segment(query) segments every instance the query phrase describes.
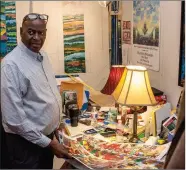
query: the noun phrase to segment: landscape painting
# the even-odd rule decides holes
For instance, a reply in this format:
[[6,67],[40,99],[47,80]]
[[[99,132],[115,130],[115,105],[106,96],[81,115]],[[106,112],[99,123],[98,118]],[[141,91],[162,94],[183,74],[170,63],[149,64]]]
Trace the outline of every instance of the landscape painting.
[[6,21],[6,25],[7,41],[7,52],[9,52],[13,50],[16,46],[17,44],[16,27],[16,9],[15,2],[6,1],[5,4],[5,9]]
[[6,33],[6,23],[5,8],[5,2],[1,2],[1,6],[0,17],[1,21],[0,19],[0,25],[1,31],[0,29],[1,40],[7,40]]
[[5,2],[3,1],[1,1],[1,5],[0,18],[1,19],[0,22],[0,37],[1,35],[0,44],[0,59],[2,59],[6,54],[6,50],[7,52],[6,47],[6,42],[7,38],[6,29],[6,23],[5,8]]
[[64,62],[65,72],[68,73],[84,73],[86,72],[85,61],[85,52],[84,33],[84,15],[82,14],[76,14],[78,15],[73,15],[63,16],[63,24],[64,44]]
[[133,1],[133,44],[137,44],[151,46],[159,47],[159,24],[160,22],[159,17],[160,1],[158,0],[149,1],[135,0],[137,1]]
[[1,4],[0,19],[1,19],[0,24],[1,32],[0,30],[1,35],[0,46],[0,59],[1,59],[8,53],[14,49],[17,44],[16,29],[16,7],[15,2],[11,1],[5,1],[1,0]]

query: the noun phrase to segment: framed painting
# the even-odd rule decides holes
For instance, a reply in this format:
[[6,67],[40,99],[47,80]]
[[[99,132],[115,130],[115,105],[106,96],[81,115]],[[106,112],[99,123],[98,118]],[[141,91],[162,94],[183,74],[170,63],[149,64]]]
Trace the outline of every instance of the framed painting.
[[180,51],[179,72],[178,81],[178,85],[184,87],[185,81],[185,1],[182,1],[181,12],[181,27],[180,42]]

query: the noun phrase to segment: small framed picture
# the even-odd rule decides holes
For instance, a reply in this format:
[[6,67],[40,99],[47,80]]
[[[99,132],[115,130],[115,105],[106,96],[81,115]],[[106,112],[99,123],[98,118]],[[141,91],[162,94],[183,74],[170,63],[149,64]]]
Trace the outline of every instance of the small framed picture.
[[127,24],[127,29],[129,29],[130,31],[131,27],[131,22],[129,21],[127,21],[126,26]]
[[123,29],[126,29],[127,27],[127,21],[123,21]]
[[125,29],[130,30],[131,28],[131,21],[123,21],[123,30],[127,30]]
[[169,132],[170,133],[174,134],[175,129],[176,127],[177,121],[177,117],[174,113],[172,116],[163,123],[163,125]]
[[131,35],[130,32],[123,32],[123,40],[130,40],[131,39]]

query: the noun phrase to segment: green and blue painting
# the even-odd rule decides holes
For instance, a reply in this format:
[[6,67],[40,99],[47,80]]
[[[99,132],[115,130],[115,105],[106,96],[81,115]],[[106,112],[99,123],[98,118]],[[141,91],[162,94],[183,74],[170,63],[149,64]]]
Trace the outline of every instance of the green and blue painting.
[[84,73],[86,72],[85,61],[85,53],[84,34],[84,15],[80,14],[76,14],[78,15],[73,15],[63,16],[63,24],[64,44],[64,60],[65,72],[68,73]]
[[1,38],[0,45],[0,58],[1,60],[4,56],[15,48],[17,44],[16,27],[16,6],[15,2],[11,1],[5,1],[1,0],[1,6],[0,19],[1,17],[0,26],[1,29],[0,34]]

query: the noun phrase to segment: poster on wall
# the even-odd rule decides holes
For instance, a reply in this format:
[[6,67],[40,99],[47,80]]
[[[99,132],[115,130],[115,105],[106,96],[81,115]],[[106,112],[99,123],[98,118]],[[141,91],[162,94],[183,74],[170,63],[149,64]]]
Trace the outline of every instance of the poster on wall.
[[135,0],[137,1],[133,1],[133,51],[133,60],[135,64],[142,65],[149,69],[156,71],[159,71],[159,48],[160,36],[159,32],[160,28],[160,17],[159,13],[160,5],[160,1],[158,0],[151,1],[147,1]]
[[65,72],[68,73],[84,73],[86,72],[85,61],[85,52],[84,33],[84,15],[82,14],[76,14],[78,15],[73,15],[63,16],[63,24],[64,44],[64,62]]
[[180,54],[179,69],[179,74],[178,85],[184,87],[185,81],[185,1],[182,1],[181,19],[181,28],[180,43]]
[[1,31],[0,36],[1,34],[0,45],[0,58],[1,60],[4,56],[15,48],[17,44],[16,29],[16,7],[15,2],[11,1],[1,1],[1,8],[0,15],[1,19],[0,24]]
[[122,38],[123,42],[122,40],[123,44],[131,44],[131,21],[123,21],[123,28],[122,32],[123,40]]

